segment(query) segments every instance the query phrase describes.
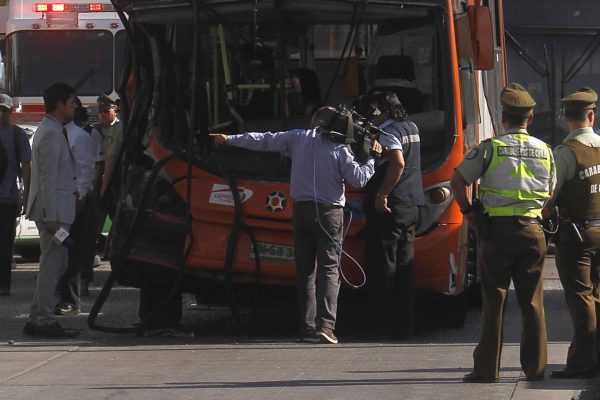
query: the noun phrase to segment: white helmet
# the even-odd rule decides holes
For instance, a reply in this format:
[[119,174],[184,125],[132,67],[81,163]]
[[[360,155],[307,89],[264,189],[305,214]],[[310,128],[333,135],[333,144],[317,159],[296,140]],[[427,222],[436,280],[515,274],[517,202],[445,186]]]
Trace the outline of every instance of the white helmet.
[[8,109],[12,109],[14,104],[12,98],[6,94],[0,93],[0,106],[2,106]]

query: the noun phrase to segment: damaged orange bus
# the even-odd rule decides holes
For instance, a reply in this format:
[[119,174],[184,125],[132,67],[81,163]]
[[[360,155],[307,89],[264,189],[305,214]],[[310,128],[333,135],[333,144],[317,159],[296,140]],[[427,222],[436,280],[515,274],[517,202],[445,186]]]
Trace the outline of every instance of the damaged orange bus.
[[[373,89],[391,90],[398,95],[421,134],[421,157],[426,204],[420,210],[415,254],[415,287],[447,296],[454,325],[462,325],[466,311],[465,290],[475,277],[474,245],[448,185],[454,169],[468,149],[493,134],[499,123],[498,97],[505,80],[501,1],[447,0],[259,0],[115,0],[115,4],[129,35],[128,58],[121,88],[125,137],[118,167],[105,199],[114,210],[111,261],[114,281],[142,288],[142,317],[180,291],[196,291],[203,281],[223,281],[232,300],[236,284],[293,285],[295,277],[289,184],[290,160],[277,154],[214,146],[208,136],[210,132],[279,131],[308,126],[306,110],[313,100],[307,91],[321,92],[321,104],[350,104]],[[362,192],[348,187],[346,212],[353,217],[345,235],[344,250],[364,265],[365,221]],[[359,286],[363,279],[358,266],[342,256],[342,269],[350,284]],[[303,83],[304,93],[295,88],[294,79],[298,70],[312,71]]]

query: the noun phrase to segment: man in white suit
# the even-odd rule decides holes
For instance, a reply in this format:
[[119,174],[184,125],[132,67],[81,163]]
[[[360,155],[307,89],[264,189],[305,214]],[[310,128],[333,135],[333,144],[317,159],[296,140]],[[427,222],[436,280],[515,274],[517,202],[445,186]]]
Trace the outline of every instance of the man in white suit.
[[30,194],[27,206],[26,218],[35,222],[40,234],[40,247],[41,251],[40,264],[29,320],[23,329],[26,335],[58,338],[76,336],[79,332],[66,330],[55,320],[56,292],[58,281],[68,266],[68,247],[52,239],[61,227],[68,231],[75,217],[77,183],[75,161],[69,147],[65,125],[73,120],[76,107],[74,89],[65,83],[56,83],[47,88],[43,93],[46,115],[36,132],[33,140]]

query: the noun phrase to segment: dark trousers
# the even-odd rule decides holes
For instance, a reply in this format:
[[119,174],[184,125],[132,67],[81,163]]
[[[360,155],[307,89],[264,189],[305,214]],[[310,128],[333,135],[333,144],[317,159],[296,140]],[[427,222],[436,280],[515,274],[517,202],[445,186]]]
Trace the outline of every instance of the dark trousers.
[[64,273],[61,278],[57,289],[59,293],[60,302],[73,304],[76,308],[80,308],[80,281],[84,272],[92,269],[91,265],[94,257],[89,255],[90,239],[94,231],[94,225],[90,225],[89,215],[91,202],[89,197],[86,197],[79,206],[74,223],[71,225],[70,236],[74,242],[73,246],[69,248],[69,255],[68,268]]
[[164,303],[166,299],[172,291],[172,280],[164,277],[157,278],[156,276],[149,275],[144,277],[140,285],[140,299],[138,312],[141,321],[151,317],[150,321],[146,323],[146,330],[167,329],[176,329],[182,317],[182,296],[181,292],[176,293],[168,303]]
[[301,321],[301,330],[327,328],[334,331],[337,311],[337,302],[340,285],[339,270],[339,248],[341,244],[341,239],[343,223],[343,208],[335,206],[327,206],[319,203],[309,202],[295,202],[293,220],[295,240],[295,257],[297,273],[297,292]]
[[85,209],[86,226],[82,243],[84,247],[81,253],[82,258],[81,267],[81,279],[89,282],[93,281],[94,276],[93,269],[97,246],[97,240],[100,235],[97,231],[98,222],[100,217],[100,206],[98,196],[91,193],[86,197],[86,211]]
[[482,319],[481,338],[474,352],[474,372],[483,377],[490,378],[498,378],[499,374],[503,335],[503,321],[507,295],[512,279],[519,306],[521,310],[523,325],[520,347],[520,358],[522,370],[528,378],[533,379],[543,376],[547,361],[547,337],[543,303],[543,268],[546,250],[545,235],[538,224],[521,225],[512,218],[492,218],[490,225],[490,237],[479,241],[479,269],[482,299]]
[[368,279],[367,283],[373,328],[396,337],[411,337],[414,327],[414,284],[413,273],[415,226],[418,219],[418,207],[406,205],[392,205],[390,214],[379,213],[371,206],[367,208],[367,240],[366,259]]
[[581,232],[584,239],[583,245],[576,239],[572,231],[561,226],[556,252],[556,264],[573,325],[574,335],[568,351],[566,365],[574,370],[586,370],[598,366],[598,354],[600,350],[598,342],[598,325],[600,294],[600,259],[600,227],[591,227]]
[[10,288],[11,282],[11,270],[12,264],[13,248],[15,237],[15,230],[17,214],[17,204],[0,203],[0,288]]

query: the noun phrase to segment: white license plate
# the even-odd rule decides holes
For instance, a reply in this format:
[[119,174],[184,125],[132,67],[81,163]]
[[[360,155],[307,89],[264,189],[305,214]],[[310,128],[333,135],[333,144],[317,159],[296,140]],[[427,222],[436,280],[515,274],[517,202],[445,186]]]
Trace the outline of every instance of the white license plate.
[[[289,262],[294,262],[294,247],[292,246],[283,245],[260,242],[257,242],[258,252],[259,258],[267,260]],[[255,259],[254,247],[252,243],[249,248],[249,258]]]

